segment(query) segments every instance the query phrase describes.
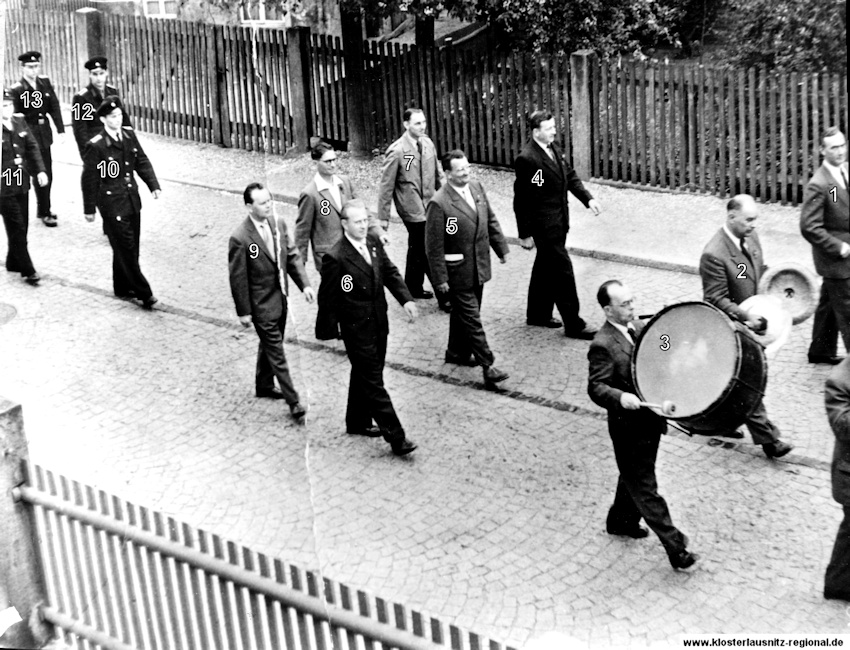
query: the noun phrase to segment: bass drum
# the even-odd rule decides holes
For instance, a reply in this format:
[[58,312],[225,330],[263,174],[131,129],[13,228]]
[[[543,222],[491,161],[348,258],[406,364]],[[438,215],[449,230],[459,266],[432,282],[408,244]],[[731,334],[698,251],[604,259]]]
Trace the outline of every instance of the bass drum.
[[743,424],[762,400],[767,380],[767,366],[762,346],[738,328],[726,314],[709,303],[695,301],[669,306],[656,313],[638,337],[632,359],[632,372],[637,393],[643,401],[660,404],[670,400],[675,406],[675,415],[667,417],[697,431],[732,430]]

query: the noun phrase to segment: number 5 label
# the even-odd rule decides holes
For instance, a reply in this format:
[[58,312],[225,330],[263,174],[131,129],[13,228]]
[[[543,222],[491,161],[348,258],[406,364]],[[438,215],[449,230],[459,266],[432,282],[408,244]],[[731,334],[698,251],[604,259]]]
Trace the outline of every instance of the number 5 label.
[[447,218],[446,223],[446,233],[450,235],[456,234],[458,230],[457,221],[457,217],[452,216]]

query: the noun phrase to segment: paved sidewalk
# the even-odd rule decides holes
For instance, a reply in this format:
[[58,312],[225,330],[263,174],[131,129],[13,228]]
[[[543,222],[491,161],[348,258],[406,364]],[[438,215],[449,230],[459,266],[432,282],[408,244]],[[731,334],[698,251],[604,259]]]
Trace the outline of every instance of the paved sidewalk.
[[[481,391],[478,372],[442,364],[448,319],[427,302],[418,321],[410,324],[393,304],[387,382],[402,420],[421,448],[406,460],[394,459],[381,441],[349,440],[342,425],[349,366],[338,343],[317,343],[312,334],[316,309],[294,295],[287,350],[297,385],[312,406],[306,427],[294,427],[279,404],[252,397],[256,336],[237,327],[227,283],[226,238],[242,217],[241,190],[248,181],[264,177],[276,192],[294,192],[312,172],[310,164],[140,135],[161,178],[179,178],[220,190],[167,181],[159,202],[143,192],[142,266],[164,306],[153,314],[111,297],[110,249],[98,225],[83,222],[74,149],[60,151],[55,192],[60,228],[31,224],[31,252],[46,281],[36,289],[0,272],[0,302],[14,304],[19,316],[2,327],[0,393],[23,404],[33,460],[58,472],[340,580],[517,646],[548,630],[562,631],[595,647],[651,644],[698,632],[843,633],[848,622],[843,605],[821,599],[822,577],[841,512],[830,496],[828,471],[832,437],[823,414],[822,385],[828,369],[804,363],[810,323],[798,327],[770,370],[767,409],[797,449],[787,462],[769,462],[747,440],[715,446],[711,439],[670,435],[663,441],[657,473],[674,517],[704,560],[692,576],[672,572],[656,539],[624,541],[606,536],[603,522],[617,478],[603,415],[586,397],[586,344],[524,325],[525,293],[533,255],[513,245],[508,265],[496,265],[483,302],[485,325],[500,366],[511,372],[506,396]],[[614,225],[586,227],[589,216],[578,207],[570,242],[595,240],[596,250],[651,259],[669,245],[673,226],[683,246],[654,261],[678,263],[719,225],[723,202],[708,198],[598,187]],[[641,313],[700,296],[698,276],[586,257],[574,258],[584,312],[593,323],[602,321],[592,296],[601,280],[619,276],[634,286]],[[763,234],[769,254],[793,233],[794,209],[767,207]],[[505,231],[513,232],[506,172],[500,184],[489,183]],[[405,232],[393,224],[390,256],[404,262]],[[291,225],[295,215],[291,203],[276,205]],[[616,225],[628,217],[635,230],[629,235]],[[703,207],[717,219],[708,226],[699,215]]]

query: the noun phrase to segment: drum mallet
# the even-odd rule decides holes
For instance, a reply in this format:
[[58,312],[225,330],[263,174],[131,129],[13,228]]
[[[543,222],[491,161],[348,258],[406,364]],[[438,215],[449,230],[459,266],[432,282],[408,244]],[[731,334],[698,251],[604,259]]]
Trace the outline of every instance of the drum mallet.
[[642,406],[657,409],[665,416],[671,416],[675,413],[676,409],[675,405],[672,401],[666,400],[659,404],[651,403],[642,401],[638,403]]

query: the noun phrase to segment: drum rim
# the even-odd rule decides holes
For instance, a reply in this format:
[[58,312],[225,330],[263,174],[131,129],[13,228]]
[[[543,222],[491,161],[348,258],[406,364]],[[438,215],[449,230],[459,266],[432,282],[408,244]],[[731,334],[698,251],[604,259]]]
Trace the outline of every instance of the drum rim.
[[[737,352],[736,356],[735,377],[740,373],[743,362],[743,353],[742,344],[733,321],[725,312],[714,305],[705,301],[692,300],[665,306],[653,315],[642,329],[635,342],[630,365],[634,387],[638,396],[642,401],[646,401],[637,380],[636,366],[637,354],[645,334],[649,330],[652,323],[665,313],[679,307],[694,305],[706,306],[723,316],[724,321],[735,335],[734,340]],[[697,415],[664,415],[667,420],[688,420],[707,415],[713,412],[729,395],[735,389],[736,381],[733,377],[728,383],[718,398],[704,411]]]

